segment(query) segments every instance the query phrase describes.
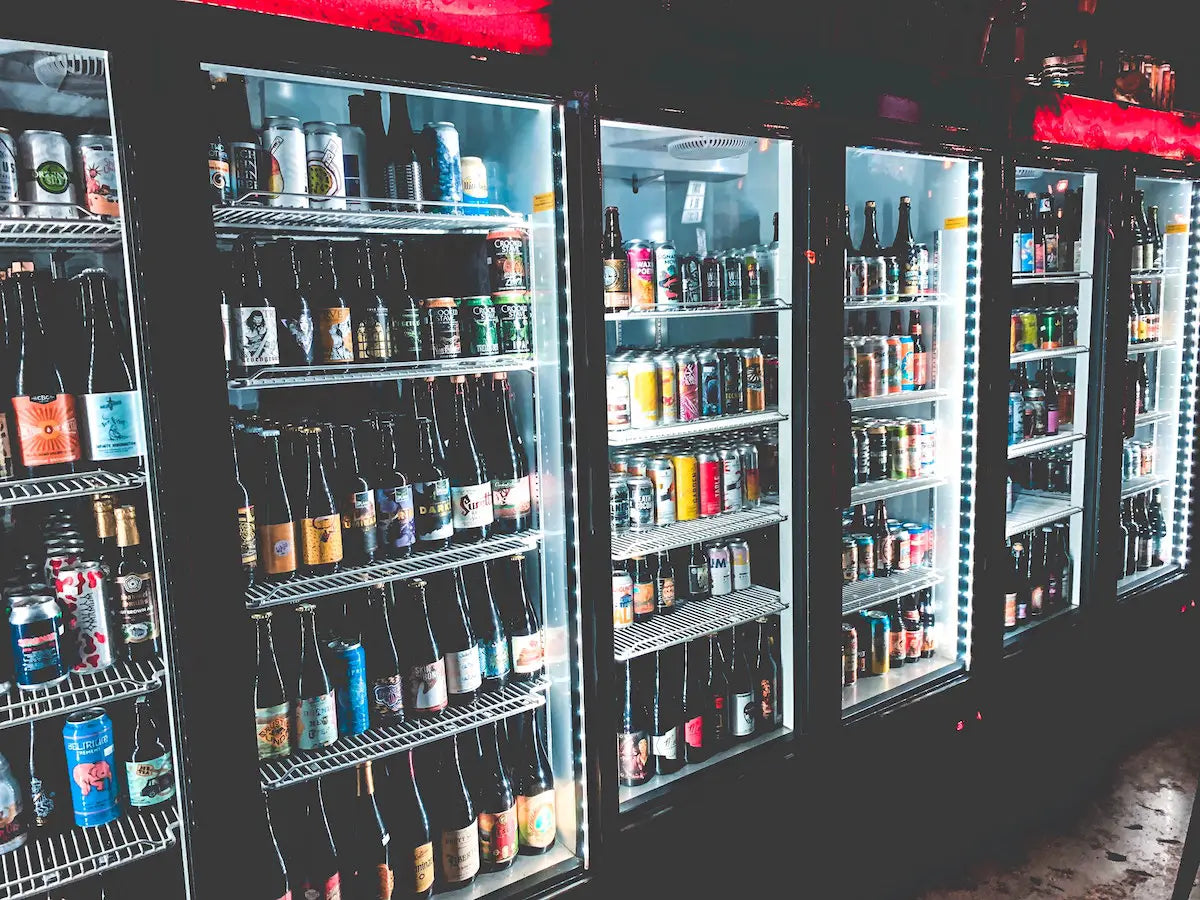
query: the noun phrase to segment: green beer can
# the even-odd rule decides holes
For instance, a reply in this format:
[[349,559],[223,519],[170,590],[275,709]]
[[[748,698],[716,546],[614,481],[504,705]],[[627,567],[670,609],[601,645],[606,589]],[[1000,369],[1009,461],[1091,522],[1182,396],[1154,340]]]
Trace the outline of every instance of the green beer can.
[[501,354],[523,354],[532,352],[531,300],[528,293],[523,291],[508,291],[493,294],[493,302],[498,323],[499,337],[499,349]]
[[499,354],[500,350],[497,311],[489,295],[462,298],[460,305],[464,355],[473,356],[491,356]]

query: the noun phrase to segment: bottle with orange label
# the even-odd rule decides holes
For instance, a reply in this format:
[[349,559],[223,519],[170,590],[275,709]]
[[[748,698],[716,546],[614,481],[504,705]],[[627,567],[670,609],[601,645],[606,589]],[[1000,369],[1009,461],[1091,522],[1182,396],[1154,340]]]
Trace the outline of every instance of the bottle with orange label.
[[263,575],[268,582],[288,579],[298,568],[295,524],[281,466],[279,442],[280,432],[274,428],[264,428],[262,432],[264,468],[263,484],[255,509],[255,524],[258,540],[257,559]]
[[314,347],[314,363],[318,365],[353,363],[355,359],[354,332],[350,309],[340,289],[332,243],[328,241],[318,243],[318,262],[310,290],[310,296],[314,311],[316,339]]
[[555,843],[557,831],[554,780],[535,711],[530,710],[519,717],[519,738],[514,742],[517,747],[517,759],[513,765],[513,775],[517,797],[516,803],[518,826],[519,852],[524,855],[535,855],[547,852]]
[[300,532],[301,562],[306,572],[312,574],[328,574],[336,570],[343,558],[341,519],[329,483],[324,462],[320,427],[303,428],[308,464],[308,488],[302,516],[299,520]]
[[478,805],[478,821],[481,863],[484,871],[498,871],[509,867],[517,854],[518,847],[516,801],[512,786],[500,752],[497,725],[491,722],[479,729],[483,763],[477,787]]
[[418,783],[414,775],[412,751],[406,751],[383,761],[388,776],[383,796],[390,835],[391,858],[397,886],[395,896],[408,898],[431,897],[435,877],[435,864],[430,822]]

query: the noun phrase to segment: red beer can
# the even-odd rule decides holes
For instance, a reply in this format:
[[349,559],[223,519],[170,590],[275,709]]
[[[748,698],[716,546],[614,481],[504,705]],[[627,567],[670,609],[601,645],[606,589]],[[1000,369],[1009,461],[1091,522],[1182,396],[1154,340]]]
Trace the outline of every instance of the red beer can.
[[723,481],[723,463],[718,454],[705,449],[696,454],[699,473],[700,517],[719,515],[722,511],[723,507],[722,485]]

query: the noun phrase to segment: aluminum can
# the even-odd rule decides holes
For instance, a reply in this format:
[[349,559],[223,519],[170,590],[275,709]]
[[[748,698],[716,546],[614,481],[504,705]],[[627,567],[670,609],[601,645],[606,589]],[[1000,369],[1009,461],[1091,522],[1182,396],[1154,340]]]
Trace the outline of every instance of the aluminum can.
[[654,485],[654,516],[656,525],[672,524],[677,520],[674,468],[669,458],[659,457],[650,462],[647,473]]
[[612,574],[613,628],[617,630],[633,625],[633,585],[632,578],[628,572],[623,569],[614,568]]
[[648,241],[634,239],[626,242],[625,247],[627,254],[631,301],[630,310],[650,310],[654,308],[657,289],[655,275],[655,253]]
[[632,454],[626,457],[626,473],[629,475],[644,476],[648,474],[649,460],[646,456]]
[[700,285],[701,303],[705,306],[715,307],[722,305],[724,296],[724,274],[721,260],[710,250],[700,262]]
[[7,594],[9,605],[10,640],[13,654],[15,679],[18,687],[23,690],[37,690],[62,682],[69,674],[65,659],[66,639],[63,610],[53,595],[35,590],[20,589]]
[[857,629],[850,623],[842,622],[842,651],[843,673],[842,679],[843,687],[855,685],[858,675],[858,650]]
[[1143,476],[1150,476],[1154,474],[1156,453],[1156,448],[1152,441],[1142,442],[1140,449],[1140,474]]
[[1021,333],[1021,351],[1031,351],[1038,348],[1038,317],[1036,312],[1029,310],[1022,310],[1020,313],[1022,326]]
[[674,355],[668,352],[653,357],[657,370],[659,398],[659,424],[665,425],[674,424],[679,420],[679,394]]
[[366,163],[367,147],[367,139],[363,129],[353,124],[337,124],[337,130],[342,142],[342,152],[345,195],[349,198],[370,197],[374,188],[384,193],[382,186],[368,184]]
[[665,241],[654,246],[654,257],[656,278],[655,285],[655,306],[659,309],[677,309],[680,301],[680,277],[676,249],[673,242]]
[[721,415],[724,410],[723,397],[723,379],[721,357],[715,350],[705,349],[698,353],[700,396],[700,417],[705,418]]
[[886,292],[887,270],[887,260],[883,257],[865,257],[867,296],[874,297],[883,297]]
[[265,117],[262,138],[264,162],[269,164],[269,178],[265,186],[267,190],[275,194],[296,195],[269,197],[268,205],[278,207],[308,207],[308,182],[306,137],[297,118],[284,116]]
[[43,569],[44,576],[43,582],[48,585],[53,585],[62,568],[79,564],[84,548],[82,542],[68,541],[55,541],[46,545],[46,554]]
[[744,378],[743,363],[739,351],[732,349],[720,351],[720,355],[722,387],[722,413],[726,415],[743,411],[745,395],[743,386]]
[[0,127],[0,217],[14,218],[23,216],[21,207],[13,204],[20,200],[20,171],[15,141],[7,128]]
[[866,427],[854,426],[852,430],[852,451],[854,459],[854,474],[853,483],[858,484],[866,484],[870,479],[870,469],[871,465],[870,444]]
[[903,391],[903,384],[901,352],[901,344],[898,336],[892,336],[885,339],[885,362],[884,367],[886,375],[885,390],[887,394],[899,393]]
[[843,396],[847,399],[858,397],[858,339],[853,337],[844,337],[843,342]]
[[1138,442],[1126,438],[1123,448],[1123,480],[1128,480],[1140,476],[1140,458],[1141,454]]
[[722,512],[728,513],[741,511],[743,507],[743,488],[740,452],[734,448],[723,448],[719,452],[722,468]]
[[489,232],[486,238],[486,252],[490,283],[493,295],[506,292],[517,291],[523,292],[530,290],[528,259],[528,237],[526,232],[517,228],[508,227],[495,229]]
[[887,614],[871,610],[862,614],[868,624],[871,640],[868,649],[868,675],[886,675],[890,669],[890,626]]
[[936,425],[933,421],[925,420],[920,423],[921,429],[920,433],[921,471],[922,476],[930,476],[935,474],[936,468]]
[[1076,307],[1065,307],[1060,309],[1062,316],[1062,346],[1075,346],[1077,337],[1078,311]]
[[679,296],[679,304],[685,308],[698,308],[701,304],[701,286],[700,261],[696,256],[686,255],[679,258],[678,262],[680,283]]
[[899,340],[899,349],[900,357],[899,361],[901,384],[902,391],[912,391],[916,389],[914,367],[914,342],[911,335],[900,335]]
[[885,295],[891,297],[899,297],[902,291],[902,266],[898,257],[889,255],[885,257]]
[[610,529],[615,534],[629,531],[631,517],[629,492],[626,477],[610,477]]
[[743,304],[744,294],[742,258],[736,251],[729,251],[722,260],[722,269],[725,277],[724,282],[723,303],[728,306],[737,306]]
[[1039,315],[1039,329],[1038,340],[1040,349],[1056,349],[1062,346],[1062,318],[1061,311],[1056,309],[1046,309]]
[[744,409],[748,412],[761,411],[766,408],[764,376],[764,356],[760,348],[742,348],[741,353],[743,372],[744,396]]
[[925,244],[916,244],[918,256],[918,292],[922,294],[930,293],[932,288],[931,265],[931,255],[929,247]]
[[661,400],[658,379],[658,367],[653,358],[648,355],[639,355],[631,358],[628,363],[628,374],[630,401],[630,427],[635,429],[654,428],[660,423],[659,404]]
[[856,354],[856,373],[855,384],[857,397],[870,397],[877,396],[881,393],[882,379],[878,358],[874,348],[874,339],[869,338],[853,342]]
[[720,514],[723,509],[722,491],[724,480],[723,462],[719,456],[709,450],[703,450],[696,454],[699,490],[699,517],[706,517]]
[[888,478],[895,480],[901,480],[907,477],[906,462],[909,456],[909,438],[905,424],[901,423],[886,425],[888,444]]
[[78,173],[78,179],[83,195],[83,205],[92,214],[116,217],[120,216],[119,192],[116,163],[112,136],[103,134],[86,134],[76,137],[74,144]]
[[842,556],[843,584],[849,584],[857,581],[858,573],[858,548],[857,541],[851,536],[843,536],[842,541]]
[[888,478],[889,468],[889,451],[887,427],[880,425],[874,425],[867,428],[869,463],[869,481],[883,480]]
[[686,349],[675,353],[675,363],[678,387],[678,417],[680,422],[691,422],[699,419],[701,406],[700,393],[700,369],[696,353]]
[[71,713],[63,725],[63,738],[67,769],[70,775],[71,798],[76,826],[93,827],[106,824],[122,816],[121,789],[115,757],[114,734],[111,720],[103,708],[95,707]]
[[530,296],[526,291],[508,291],[493,293],[492,299],[496,312],[500,354],[527,354],[532,352],[532,318]]
[[627,454],[613,454],[610,459],[609,470],[611,474],[626,474],[628,458]]
[[738,450],[741,456],[741,463],[743,482],[743,507],[750,508],[760,506],[762,499],[758,448],[752,443],[743,443],[738,446]]
[[1024,410],[1023,398],[1019,392],[1010,392],[1008,396],[1008,445],[1018,444],[1024,437],[1024,424],[1023,420]]
[[366,731],[369,726],[369,710],[366,677],[365,654],[360,641],[338,640],[328,642],[329,673],[335,690],[337,710],[337,726],[339,736],[357,735]]
[[93,672],[105,669],[115,663],[114,633],[110,616],[109,583],[99,562],[83,561],[60,568],[54,582],[56,595],[68,615],[74,618],[76,625],[74,632],[77,648],[73,670],[79,672]]
[[480,215],[489,212],[484,207],[488,203],[489,195],[489,189],[486,166],[481,158],[473,156],[466,156],[461,158],[461,169],[463,200],[463,212],[468,215]]
[[857,546],[857,581],[869,580],[874,578],[874,540],[869,534],[856,533],[851,535]]
[[849,297],[864,298],[868,296],[867,258],[859,256],[852,256],[847,259],[849,282]]
[[916,478],[923,474],[921,438],[922,429],[919,422],[906,422],[903,426],[905,438],[903,446],[905,451],[903,459],[904,477],[909,478]]
[[624,430],[631,427],[630,416],[631,404],[628,360],[623,358],[608,358],[606,367],[607,423],[609,430]]
[[229,147],[230,165],[230,195],[232,199],[248,206],[262,206],[264,201],[260,196],[242,200],[247,195],[267,189],[267,177],[268,167],[264,166],[262,149],[256,140],[246,142],[233,142]]
[[694,455],[679,454],[671,456],[671,462],[674,472],[676,499],[676,521],[689,521],[698,518],[700,514],[700,486],[698,461]]
[[757,304],[762,297],[761,288],[761,268],[760,261],[757,251],[753,246],[742,251],[743,302],[749,305]]
[[39,204],[27,208],[27,215],[32,218],[78,218],[76,190],[72,174],[74,170],[71,147],[64,135],[56,131],[26,130],[17,137],[17,144],[21,167],[21,189],[25,201]]
[[892,544],[892,555],[894,562],[894,568],[898,571],[907,571],[911,565],[911,534],[903,525],[896,525],[889,528]]
[[906,522],[901,526],[908,531],[909,539],[908,545],[909,551],[908,567],[918,566],[922,564],[923,553],[922,549],[924,537],[924,533],[920,524],[912,522]]
[[430,151],[430,178],[426,189],[432,189],[436,199],[448,205],[437,208],[443,212],[459,212],[463,202],[463,182],[459,136],[456,126],[450,122],[425,123],[424,130]]
[[422,302],[422,309],[426,332],[429,337],[431,353],[434,359],[452,359],[462,357],[462,337],[457,304],[454,298],[450,297],[425,298]]
[[460,327],[462,334],[462,349],[465,356],[493,356],[499,354],[499,340],[497,315],[491,297],[487,295],[461,298],[459,307]]
[[731,556],[729,547],[721,544],[709,545],[706,551],[709,566],[711,590],[712,596],[722,596],[733,592],[731,565]]
[[1010,353],[1014,353],[1021,352],[1023,348],[1023,329],[1022,320],[1019,311],[1014,310],[1010,317]]
[[728,546],[731,558],[732,586],[735,591],[748,589],[752,583],[750,557],[750,550],[748,542],[743,539],[737,539],[729,542]]
[[653,483],[649,477],[635,475],[627,479],[630,515],[630,527],[634,530],[645,530],[654,526],[655,496],[655,491]]

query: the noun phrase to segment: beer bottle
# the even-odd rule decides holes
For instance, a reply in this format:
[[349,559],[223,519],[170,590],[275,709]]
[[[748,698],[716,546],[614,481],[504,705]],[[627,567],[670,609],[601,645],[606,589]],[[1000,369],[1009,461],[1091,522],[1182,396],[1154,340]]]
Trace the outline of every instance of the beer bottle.
[[[256,569],[258,562],[258,546],[255,521],[255,507],[240,474],[238,447],[238,433],[235,420],[230,418],[231,443],[234,471],[233,496],[237,511],[236,515],[238,527],[243,587],[254,583]],[[98,536],[103,542],[107,537],[100,534],[98,521]]]
[[477,729],[482,751],[482,763],[478,785],[478,826],[481,864],[484,871],[497,871],[510,867],[518,851],[516,798],[500,750],[497,723],[489,723]]
[[604,210],[605,222],[602,252],[604,275],[604,295],[606,311],[618,311],[628,309],[631,303],[627,255],[622,238],[619,222],[619,209],[613,205]]
[[330,827],[324,803],[322,779],[314,779],[308,799],[304,832],[301,886],[303,900],[341,900],[341,877],[338,853]]
[[393,894],[394,878],[390,848],[390,833],[376,801],[372,762],[366,761],[356,765],[356,791],[352,814],[353,824],[353,839],[347,855],[352,861],[354,890],[349,896],[357,898],[391,898]]
[[934,657],[936,647],[935,638],[936,616],[931,589],[925,589],[921,594],[920,606],[922,630],[922,640],[921,659],[930,659]]
[[485,539],[490,535],[494,518],[491,482],[486,465],[477,445],[471,423],[466,392],[466,378],[462,375],[453,375],[450,379],[454,386],[454,418],[446,461],[446,467],[450,481],[453,516],[454,538],[456,542],[469,543]]
[[377,516],[375,494],[360,465],[354,425],[336,425],[338,440],[338,495],[341,523],[341,536],[344,558],[349,563],[356,565],[375,562],[378,547]]
[[335,694],[320,654],[317,637],[314,604],[304,603],[295,608],[300,620],[301,641],[298,688],[293,708],[295,749],[310,750],[331,745],[338,736]]
[[92,508],[96,539],[94,551],[107,577],[111,578],[112,574],[116,569],[116,561],[119,555],[116,540],[116,521],[113,494],[97,494],[92,497]]
[[289,237],[276,242],[277,251],[280,255],[277,284],[279,300],[278,308],[279,326],[278,330],[280,364],[284,366],[311,366],[314,362],[314,321],[296,242]]
[[892,603],[888,616],[889,668],[893,670],[903,666],[906,661],[906,640],[904,624],[901,615],[901,602],[899,598]]
[[702,543],[692,543],[689,553],[687,592],[689,601],[699,601],[711,598],[711,576],[706,555]]
[[153,577],[150,566],[142,554],[134,506],[121,506],[115,510],[117,526],[117,542],[120,554],[116,568],[117,596],[117,617],[125,650],[125,658],[131,661],[140,661],[157,658],[161,653],[159,611]]
[[1016,559],[1017,577],[1016,621],[1019,626],[1028,623],[1032,601],[1033,585],[1031,568],[1032,548],[1031,541],[1028,534],[1022,534],[1013,544]]
[[21,461],[34,477],[63,474],[73,471],[74,463],[82,459],[74,396],[68,393],[53,348],[44,330],[38,295],[38,276],[32,271],[20,271],[8,279],[11,290],[20,301],[21,322],[15,350],[15,378],[12,399]]
[[1055,381],[1052,360],[1044,360],[1042,370],[1043,389],[1045,393],[1046,415],[1046,435],[1058,435],[1059,416],[1058,401],[1058,387]]
[[136,471],[145,452],[141,398],[129,366],[123,355],[108,312],[108,280],[103,269],[86,269],[77,277],[88,332],[86,373],[81,397],[84,444],[88,459],[119,471]]
[[314,354],[314,362],[318,365],[353,363],[355,359],[354,332],[350,309],[340,287],[335,264],[333,247],[331,241],[320,241],[318,245],[318,263],[310,284],[310,293],[315,313],[316,344]]
[[480,870],[480,837],[475,805],[463,774],[460,756],[460,740],[465,736],[457,733],[448,743],[442,769],[442,788],[440,802],[434,813],[438,837],[436,845],[437,873],[440,890],[452,890],[472,883]]
[[744,740],[754,735],[757,726],[759,705],[754,681],[747,658],[745,646],[747,637],[737,627],[730,629],[731,635],[731,689],[732,702],[730,714],[732,734],[735,740]]
[[163,740],[151,710],[149,696],[141,695],[135,705],[135,722],[132,748],[124,764],[126,785],[128,792],[130,807],[145,810],[167,802],[176,795],[175,776],[171,751]]
[[888,517],[884,500],[877,500],[870,532],[874,545],[875,568],[874,573],[875,577],[886,577],[894,570],[893,547],[887,521]]
[[259,760],[266,760],[287,756],[292,752],[291,721],[288,702],[274,649],[271,626],[272,614],[269,610],[252,614],[256,629],[257,652],[254,689],[255,729]]
[[39,719],[29,723],[29,778],[28,787],[33,813],[27,819],[35,836],[55,834],[66,825],[71,807],[69,786],[63,782],[62,776],[67,770],[62,739],[51,721]]
[[657,553],[655,571],[654,594],[657,613],[670,613],[676,609],[676,591],[674,570],[669,551],[663,550]]
[[859,254],[866,257],[876,257],[884,255],[879,241],[876,220],[876,201],[866,201],[864,211],[865,218],[863,236],[860,243]]
[[513,769],[514,788],[517,795],[517,808],[519,852],[524,855],[536,855],[549,851],[557,837],[554,780],[534,709],[519,715],[519,737]]
[[928,357],[923,338],[923,330],[920,318],[920,311],[915,309],[910,312],[910,333],[913,339],[913,352],[912,359],[914,390],[925,390],[929,380],[929,372]]
[[298,567],[295,528],[292,509],[284,482],[279,443],[280,432],[273,428],[264,428],[261,435],[266,445],[263,485],[255,511],[255,520],[258,537],[258,558],[267,581],[279,581],[291,577]]
[[617,740],[618,746],[618,770],[619,780],[622,785],[633,786],[644,784],[654,773],[654,760],[650,753],[650,744],[645,711],[638,697],[634,669],[644,660],[638,659],[621,662],[620,679],[621,688],[618,697],[619,719]]
[[409,556],[417,539],[414,506],[413,487],[403,470],[394,422],[388,418],[379,422],[377,463],[375,480],[376,541],[379,555],[385,558],[396,559]]
[[240,287],[236,305],[231,312],[234,318],[232,333],[232,370],[240,374],[247,375],[262,367],[280,365],[280,352],[277,328],[277,309],[265,290],[260,264],[258,244],[251,238],[243,238],[235,245],[234,252],[240,272]]
[[657,607],[655,595],[655,578],[645,557],[638,555],[631,558],[632,565],[630,572],[633,583],[633,609],[635,622],[642,622],[650,620],[655,616]]
[[[386,169],[385,173],[388,197],[407,202],[400,204],[401,212],[421,211],[424,195],[422,166],[417,150],[415,137],[407,109],[407,97],[402,94],[389,94],[390,121],[386,139]],[[436,189],[436,185],[431,185],[431,189]]]
[[698,640],[693,640],[684,645],[684,669],[682,681],[682,729],[684,742],[682,748],[684,761],[690,764],[705,761],[711,752],[708,740],[711,736],[706,733],[705,720],[707,710],[704,697],[705,649]]
[[367,590],[367,606],[369,626],[362,634],[370,695],[372,728],[401,723],[404,718],[402,670],[388,612],[388,588],[382,584],[373,584]]
[[682,715],[676,682],[679,672],[676,664],[676,647],[661,650],[654,655],[655,674],[652,713],[651,752],[654,758],[657,772],[663,775],[674,773],[683,767],[683,752],[681,735]]
[[446,471],[440,463],[441,457],[440,448],[436,447],[430,419],[422,417],[416,420],[417,432],[417,458],[412,468],[412,482],[417,542],[421,549],[439,549],[447,547],[454,532],[450,483]]
[[482,562],[464,567],[471,624],[478,641],[482,674],[481,690],[485,692],[500,690],[507,684],[511,670],[508,640],[501,614],[493,593],[488,565]]
[[1137,536],[1136,565],[1137,571],[1146,571],[1152,567],[1152,534],[1146,510],[1146,494],[1140,494],[1133,499],[1132,506],[1132,520]]
[[782,714],[780,684],[780,671],[771,648],[771,625],[767,618],[758,619],[758,652],[755,669],[755,675],[759,704],[759,721],[763,730],[770,730],[782,723]]
[[261,870],[265,889],[262,896],[282,900],[292,900],[291,881],[271,821],[269,803],[264,802],[264,814],[268,841],[271,847],[261,856],[266,860]]
[[1136,272],[1148,269],[1152,266],[1154,253],[1153,239],[1149,231],[1149,227],[1145,217],[1145,196],[1143,191],[1135,190],[1133,194],[1133,211],[1132,228],[1134,237],[1133,244],[1132,270]]
[[386,771],[388,791],[385,799],[391,840],[392,862],[398,887],[396,897],[431,897],[435,875],[435,864],[431,828],[422,795],[414,774],[412,750],[383,760]]
[[320,444],[320,429],[316,427],[304,428],[307,458],[307,491],[300,525],[301,561],[307,574],[328,574],[336,571],[343,558],[341,519],[328,482]]
[[911,198],[903,195],[900,199],[896,237],[890,250],[891,255],[897,258],[900,268],[900,294],[911,295],[917,294],[920,289],[920,259],[917,249],[917,243],[913,234],[911,223]]
[[510,640],[514,682],[536,682],[544,676],[544,641],[540,621],[529,595],[524,572],[524,556],[514,555],[508,559],[509,573],[508,584],[509,598],[506,606],[509,612],[506,624]]
[[410,715],[419,718],[431,716],[446,708],[448,700],[445,662],[430,621],[426,592],[426,581],[414,579],[408,582],[412,593],[411,608],[407,626],[403,632],[407,641],[405,656],[407,667],[404,680],[404,704]]
[[705,701],[707,705],[705,716],[706,729],[705,734],[710,753],[719,751],[727,745],[731,737],[731,727],[730,714],[732,694],[728,668],[725,662],[719,638],[715,633],[709,636],[708,671],[705,687]]
[[1150,244],[1149,256],[1144,259],[1148,268],[1155,271],[1162,271],[1164,267],[1164,248],[1163,235],[1159,223],[1159,206],[1150,206],[1148,210],[1148,233]]
[[1052,194],[1048,192],[1042,194],[1041,201],[1044,233],[1045,255],[1045,269],[1047,273],[1056,273],[1059,269],[1059,243],[1058,220],[1054,215]]
[[1165,565],[1164,542],[1166,534],[1166,525],[1160,501],[1160,488],[1154,488],[1150,496],[1147,512],[1148,523],[1151,531],[1151,565],[1155,567]]
[[385,280],[385,295],[387,299],[392,333],[392,344],[393,358],[400,361],[415,361],[421,359],[421,313],[420,306],[409,290],[402,243],[389,243],[384,250]]
[[863,503],[856,506],[852,517],[851,528],[851,532],[867,534],[870,530],[870,522],[867,504]]
[[479,646],[470,624],[465,583],[461,567],[453,570],[452,580],[454,589],[444,603],[445,614],[443,626],[438,633],[440,647],[444,655],[449,703],[453,706],[471,706],[482,683]]
[[495,438],[487,455],[486,463],[490,474],[496,534],[510,534],[524,532],[532,526],[532,501],[528,459],[520,432],[517,427],[512,407],[511,390],[507,373],[497,372],[492,375],[492,389],[496,398]]
[[359,301],[360,311],[357,323],[357,335],[358,359],[363,362],[380,363],[389,362],[395,359],[392,343],[393,329],[390,320],[390,311],[378,283],[377,262],[378,247],[373,240],[367,239],[356,243],[357,268],[359,275]]
[[1043,603],[1046,610],[1052,610],[1058,607],[1061,601],[1061,571],[1058,565],[1059,553],[1057,545],[1057,534],[1052,525],[1046,525],[1041,528],[1042,536],[1041,540],[1042,554],[1041,568],[1044,574],[1044,592]]
[[921,611],[920,612],[918,595],[914,593],[903,596],[901,600],[901,625],[903,632],[905,659],[907,663],[915,663],[921,658],[923,635]]
[[1136,573],[1138,564],[1138,532],[1133,520],[1132,498],[1124,498],[1121,522],[1125,560],[1124,575],[1128,577]]
[[1034,229],[1034,273],[1046,273],[1046,226],[1049,218],[1051,198],[1049,194],[1039,195],[1035,193],[1029,193],[1033,205]]
[[[848,258],[860,255],[853,242],[851,235],[851,217],[848,203],[844,203],[842,212],[843,226],[842,242],[844,254]],[[774,229],[775,231],[775,242],[777,245],[778,237],[778,215],[776,212]]]

